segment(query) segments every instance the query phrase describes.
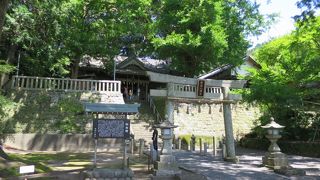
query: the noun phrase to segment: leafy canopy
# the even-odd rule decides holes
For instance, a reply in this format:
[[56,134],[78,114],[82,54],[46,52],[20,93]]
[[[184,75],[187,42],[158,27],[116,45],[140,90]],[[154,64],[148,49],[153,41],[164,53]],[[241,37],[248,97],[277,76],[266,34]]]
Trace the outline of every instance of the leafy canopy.
[[172,60],[173,66],[172,68],[188,76],[194,76],[208,71],[215,67],[225,64],[229,64],[238,65],[245,56],[249,43],[245,38],[251,34],[258,34],[263,31],[262,26],[267,24],[262,15],[258,11],[258,5],[245,0],[238,1],[228,0],[229,1],[219,0],[194,1],[190,0],[165,0],[156,2],[153,22],[154,36],[152,42],[160,58],[168,58]]
[[[260,106],[267,117],[273,116],[281,123],[287,127],[288,136],[296,138],[299,131],[306,136],[309,134],[301,130],[316,126],[320,121],[319,116],[315,114],[307,115],[306,110],[310,110],[310,106],[305,106],[307,102],[319,102],[319,98],[320,92],[318,88],[311,88],[320,83],[320,48],[319,43],[320,33],[319,29],[320,25],[320,16],[313,21],[301,26],[295,31],[290,34],[273,40],[263,45],[254,52],[254,57],[262,66],[262,70],[253,70],[253,75],[250,81],[251,87],[246,92],[244,97],[248,102],[260,105]],[[265,121],[261,123],[266,123],[267,118],[261,118]]]

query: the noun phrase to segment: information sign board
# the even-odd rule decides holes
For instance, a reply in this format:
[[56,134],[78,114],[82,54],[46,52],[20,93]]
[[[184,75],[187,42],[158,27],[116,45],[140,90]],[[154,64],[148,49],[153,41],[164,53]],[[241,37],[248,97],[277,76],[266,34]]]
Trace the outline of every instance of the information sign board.
[[95,119],[93,122],[93,138],[130,138],[130,121],[127,119]]

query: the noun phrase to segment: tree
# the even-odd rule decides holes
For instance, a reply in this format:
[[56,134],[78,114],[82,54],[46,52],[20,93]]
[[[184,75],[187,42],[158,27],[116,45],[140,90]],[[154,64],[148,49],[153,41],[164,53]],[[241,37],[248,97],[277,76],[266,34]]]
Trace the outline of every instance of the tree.
[[294,16],[295,21],[301,24],[302,22],[302,24],[306,22],[315,18],[316,10],[320,8],[320,1],[318,0],[301,0],[297,2],[296,6],[304,11],[299,15]]
[[[71,77],[76,79],[78,72],[79,64],[83,56],[88,55],[92,57],[99,57],[103,59],[106,65],[112,63],[113,57],[119,54],[122,48],[125,46],[135,47],[137,52],[142,52],[140,44],[144,42],[128,40],[132,37],[144,37],[147,32],[146,24],[151,20],[146,13],[150,3],[148,0],[141,0],[127,1],[123,0],[111,1],[103,0],[95,1],[91,0],[59,1],[44,1],[31,0],[29,1],[14,1],[8,11],[7,21],[4,32],[6,36],[3,52],[7,55],[8,62],[13,64],[17,58],[17,53],[21,51],[21,68],[20,72],[25,75],[48,76],[67,76],[71,71]],[[7,48],[9,51],[5,52]]]
[[156,1],[154,9],[153,27],[155,32],[152,41],[160,58],[168,58],[172,60],[173,68],[188,76],[194,76],[208,71],[215,67],[225,64],[239,65],[246,54],[246,51],[249,46],[249,42],[245,38],[250,34],[260,34],[263,30],[262,25],[266,25],[266,21],[264,20],[263,16],[259,14],[258,5],[246,0],[235,1],[209,0],[205,1],[177,0]]
[[[13,104],[13,102],[2,95],[1,91],[0,94],[0,159],[1,157],[7,160],[8,159],[8,155],[4,152],[2,145],[3,145],[3,130],[5,122],[4,120],[7,115],[4,109],[8,104]],[[4,73],[9,73],[13,71],[16,68],[6,63],[2,60],[0,60],[0,75],[2,75]]]
[[1,0],[0,3],[0,38],[1,40],[1,35],[4,22],[5,18],[5,16],[9,2],[9,0]]
[[[250,82],[250,88],[245,94],[245,98],[248,102],[260,105],[266,117],[274,116],[280,123],[286,126],[287,137],[295,139],[296,138],[306,139],[310,138],[311,127],[319,125],[318,115],[305,113],[304,101],[318,101],[320,93],[319,89],[309,88],[309,83],[320,82],[320,46],[318,41],[320,37],[320,33],[318,29],[320,25],[320,17],[317,17],[315,20],[299,27],[298,29],[290,34],[273,40],[263,45],[254,52],[254,56],[258,62],[262,65],[262,69],[257,71],[253,70],[253,75]],[[269,118],[262,118],[262,125]]]

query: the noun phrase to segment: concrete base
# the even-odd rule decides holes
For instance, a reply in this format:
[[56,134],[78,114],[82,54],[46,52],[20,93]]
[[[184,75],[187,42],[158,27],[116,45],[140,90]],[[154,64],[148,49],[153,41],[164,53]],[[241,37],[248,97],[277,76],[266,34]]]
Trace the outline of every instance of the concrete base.
[[263,165],[270,168],[275,169],[279,169],[283,168],[288,167],[288,159],[286,155],[280,152],[267,152],[265,155],[265,157],[262,157]]
[[233,157],[226,157],[225,156],[224,161],[235,163],[239,163],[239,157],[235,157],[237,156]]
[[175,156],[171,155],[160,155],[159,158],[159,160],[154,163],[154,176],[166,176],[173,177],[178,175],[182,173],[181,172],[178,167],[176,163],[176,161]]

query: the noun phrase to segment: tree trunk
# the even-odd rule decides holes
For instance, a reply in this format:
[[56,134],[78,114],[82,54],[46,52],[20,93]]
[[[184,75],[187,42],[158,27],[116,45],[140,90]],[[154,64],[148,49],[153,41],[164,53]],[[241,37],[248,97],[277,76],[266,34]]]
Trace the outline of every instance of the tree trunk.
[[71,77],[72,79],[76,79],[78,78],[79,66],[80,61],[80,57],[76,57],[78,58],[75,58],[72,64],[71,69]]
[[[10,45],[10,48],[9,49],[7,58],[6,63],[13,65],[15,62],[16,64],[16,58],[17,46],[15,45]],[[9,79],[9,75],[4,73],[0,75],[0,89],[2,89],[2,88],[6,83]]]
[[2,29],[4,24],[5,16],[8,6],[9,2],[9,0],[0,0],[0,38],[1,40]]
[[9,156],[6,154],[1,145],[0,146],[0,158],[2,158],[6,160],[9,160]]

